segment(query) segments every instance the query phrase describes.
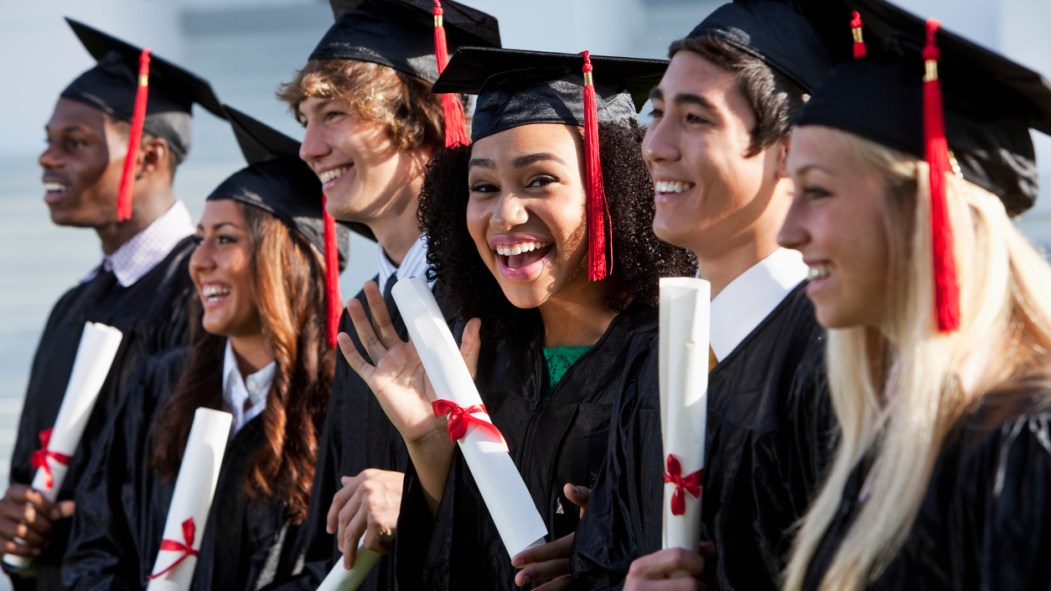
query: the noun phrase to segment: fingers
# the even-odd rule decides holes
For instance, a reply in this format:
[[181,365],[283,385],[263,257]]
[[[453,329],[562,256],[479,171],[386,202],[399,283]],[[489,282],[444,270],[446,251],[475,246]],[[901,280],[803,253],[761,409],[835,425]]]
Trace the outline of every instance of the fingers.
[[366,520],[367,516],[364,511],[356,511],[345,524],[341,522],[342,532],[340,535],[344,560],[344,568],[348,570],[352,568],[357,556],[359,542],[366,530]]
[[[367,316],[361,303],[357,299],[352,299],[347,302],[346,308],[351,318],[360,342],[374,364],[378,364],[387,349],[380,340]],[[343,350],[345,356],[350,364],[350,360],[346,350]],[[375,283],[369,282],[366,286],[366,295],[368,292],[368,286]]]
[[479,353],[481,345],[480,332],[480,328],[481,320],[477,318],[472,318],[465,326],[461,342],[461,354],[470,372],[472,379],[476,377]]
[[348,487],[348,483],[353,481],[353,478],[343,477],[341,481],[343,486],[335,493],[326,516],[326,532],[330,534],[336,534],[339,520],[339,516],[341,511],[347,503],[354,492],[354,487]]
[[386,304],[376,282],[370,281],[364,285],[364,291],[372,317],[372,323],[379,339],[384,347],[390,347],[403,342],[395,330]]
[[512,565],[518,567],[524,567],[532,563],[537,563],[562,558],[568,558],[571,552],[573,542],[575,535],[575,531],[554,541],[528,548],[515,556],[512,560]]
[[564,486],[563,491],[568,500],[576,505],[580,508],[580,517],[583,517],[587,504],[591,497],[591,489],[583,486],[566,483]]
[[[338,547],[347,555],[348,546],[356,546],[364,530],[364,519],[363,492],[360,486],[353,485],[349,487],[352,493],[338,514],[336,531]],[[353,548],[350,548],[350,555],[353,556]]]
[[[699,589],[701,584],[699,580],[704,570],[704,558],[699,554],[680,548],[663,550],[644,556],[632,562],[625,585],[625,590],[632,589],[636,591],[650,589]],[[649,583],[659,581],[660,585]],[[689,577],[678,578],[685,574]]]
[[52,506],[48,513],[49,519],[53,521],[72,517],[75,512],[76,504],[74,500],[65,500],[57,503]]

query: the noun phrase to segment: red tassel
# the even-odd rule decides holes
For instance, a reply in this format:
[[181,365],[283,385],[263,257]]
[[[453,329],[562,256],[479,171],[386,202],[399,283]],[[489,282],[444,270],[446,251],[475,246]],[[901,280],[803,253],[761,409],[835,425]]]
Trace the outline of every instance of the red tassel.
[[[612,263],[607,264],[607,249],[611,247],[611,242],[608,238],[606,229],[609,216],[604,190],[599,150],[597,105],[592,76],[592,66],[589,50],[581,53],[584,58],[583,72],[584,132],[586,205],[588,241],[588,280],[599,281],[604,279],[610,274]],[[613,261],[611,252],[608,260]]]
[[148,86],[150,55],[150,51],[147,47],[140,54],[140,66],[137,91],[129,135],[128,148],[124,164],[117,202],[117,210],[118,222],[130,220],[132,215],[132,192],[137,160],[146,113],[148,94]]
[[329,344],[335,348],[337,341],[336,337],[339,331],[339,325],[342,309],[342,300],[339,288],[339,272],[338,249],[336,237],[335,219],[327,211],[327,196],[323,196],[323,213],[325,257],[326,267],[325,271],[327,310],[327,333]]
[[935,39],[940,23],[933,18],[927,21],[927,43],[923,51],[925,74],[923,87],[925,148],[930,175],[932,245],[936,314],[938,327],[941,332],[950,332],[959,328],[960,318],[959,289],[953,243],[953,234],[946,201],[946,177],[951,171],[943,118],[942,95],[938,72],[940,53]]
[[863,25],[862,20],[858,11],[853,11],[850,24],[854,41],[853,46],[853,53],[854,59],[859,59],[867,56],[867,52],[863,37],[863,33],[862,29]]
[[[440,95],[443,107],[444,117],[444,130],[445,146],[468,145],[470,142],[466,132],[466,118],[462,102],[456,93],[444,93]],[[446,37],[443,22],[443,11],[440,0],[434,0],[434,42],[438,73],[442,74],[448,62],[448,53]]]

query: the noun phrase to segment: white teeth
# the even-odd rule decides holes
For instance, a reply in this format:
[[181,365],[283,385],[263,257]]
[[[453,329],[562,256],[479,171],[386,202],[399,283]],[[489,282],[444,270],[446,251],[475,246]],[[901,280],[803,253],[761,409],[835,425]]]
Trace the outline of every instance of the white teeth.
[[64,192],[68,188],[64,184],[52,182],[44,182],[44,187],[46,192]]
[[809,281],[826,278],[832,273],[832,267],[828,264],[811,265],[808,269],[807,280]]
[[527,242],[511,245],[502,245],[494,247],[497,254],[504,256],[512,256],[534,251],[547,246],[546,244],[539,242]]
[[209,285],[202,288],[202,294],[205,298],[209,298],[214,297],[221,295],[226,295],[230,293],[230,289],[225,287],[213,286]]
[[655,189],[657,193],[680,193],[688,190],[694,187],[694,183],[692,183],[681,181],[655,181]]
[[326,183],[332,180],[341,176],[349,171],[349,167],[343,167],[334,169],[318,173],[319,178],[322,183]]

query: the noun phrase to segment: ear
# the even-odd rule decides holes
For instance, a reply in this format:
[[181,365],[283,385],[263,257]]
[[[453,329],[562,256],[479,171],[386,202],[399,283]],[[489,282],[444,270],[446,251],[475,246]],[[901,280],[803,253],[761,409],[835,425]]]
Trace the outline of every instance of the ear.
[[140,148],[140,169],[139,173],[142,175],[151,175],[168,170],[170,162],[170,150],[166,139],[145,135],[142,138]]
[[787,158],[791,142],[791,135],[789,135],[777,143],[774,147],[778,151],[777,156],[777,167],[776,172],[777,178],[789,178],[789,175],[787,167]]

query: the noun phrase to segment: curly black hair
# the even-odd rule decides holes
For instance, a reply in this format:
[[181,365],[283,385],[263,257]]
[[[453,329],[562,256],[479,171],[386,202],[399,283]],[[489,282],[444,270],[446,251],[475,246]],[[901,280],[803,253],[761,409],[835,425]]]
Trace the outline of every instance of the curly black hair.
[[[611,220],[613,262],[606,302],[612,309],[621,311],[634,301],[655,308],[658,300],[658,279],[663,276],[693,275],[697,263],[689,252],[659,240],[651,229],[655,212],[654,187],[641,153],[642,130],[632,121],[628,124],[600,123],[600,157],[603,164],[603,178]],[[468,231],[466,213],[469,195],[468,179],[469,145],[439,150],[428,166],[419,202],[418,223],[428,238],[428,261],[431,266],[430,279],[438,279],[451,293],[462,319],[477,317],[482,319],[483,337],[500,339],[535,318],[537,311],[516,309],[504,296],[498,283],[483,262]]]

